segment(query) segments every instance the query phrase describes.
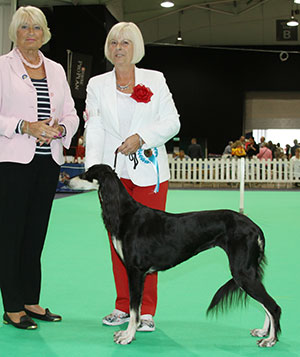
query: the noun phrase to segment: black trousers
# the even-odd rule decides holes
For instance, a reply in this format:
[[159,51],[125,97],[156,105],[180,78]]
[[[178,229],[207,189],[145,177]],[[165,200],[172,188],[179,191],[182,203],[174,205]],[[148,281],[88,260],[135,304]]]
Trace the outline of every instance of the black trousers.
[[0,163],[0,285],[3,302],[4,310],[8,312],[17,312],[24,309],[24,304],[32,305],[39,303],[41,280],[41,265],[40,260],[48,225],[52,204],[56,190],[60,167],[54,161],[50,155],[36,155],[29,164],[23,164],[7,162]]

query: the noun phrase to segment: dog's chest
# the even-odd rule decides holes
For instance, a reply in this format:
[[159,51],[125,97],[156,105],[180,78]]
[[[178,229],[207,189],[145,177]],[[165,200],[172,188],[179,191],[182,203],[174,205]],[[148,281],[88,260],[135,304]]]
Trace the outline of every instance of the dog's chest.
[[124,261],[124,258],[122,248],[122,242],[116,238],[116,237],[112,235],[111,237],[113,245],[116,251],[122,260]]

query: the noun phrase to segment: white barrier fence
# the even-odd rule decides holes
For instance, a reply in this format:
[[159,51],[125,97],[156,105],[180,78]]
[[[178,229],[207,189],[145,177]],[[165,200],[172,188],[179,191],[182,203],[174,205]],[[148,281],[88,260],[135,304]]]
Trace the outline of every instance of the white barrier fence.
[[[171,174],[170,182],[193,183],[240,183],[242,178],[241,169],[242,159],[224,158],[198,160],[184,159],[183,160],[170,158],[169,161],[170,174]],[[244,183],[267,183],[290,184],[300,182],[300,160],[293,162],[286,160],[259,160],[255,158],[244,160]]]

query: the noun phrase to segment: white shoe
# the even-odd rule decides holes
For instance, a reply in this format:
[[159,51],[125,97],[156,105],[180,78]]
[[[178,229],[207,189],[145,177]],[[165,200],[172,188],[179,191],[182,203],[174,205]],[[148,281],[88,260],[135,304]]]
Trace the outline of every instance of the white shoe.
[[117,309],[115,309],[112,313],[106,316],[102,319],[102,323],[106,325],[113,326],[121,325],[127,322],[129,322],[130,316],[130,315],[124,312]]
[[137,329],[137,331],[150,332],[155,331],[155,324],[153,318],[153,316],[149,314],[144,314],[146,315],[141,315],[141,321]]

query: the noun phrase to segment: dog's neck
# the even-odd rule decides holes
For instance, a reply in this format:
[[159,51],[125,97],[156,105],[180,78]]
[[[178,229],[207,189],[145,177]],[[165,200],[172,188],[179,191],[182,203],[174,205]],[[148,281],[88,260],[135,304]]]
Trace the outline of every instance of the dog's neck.
[[106,228],[111,234],[120,239],[120,222],[126,221],[126,216],[132,216],[137,208],[137,203],[128,193],[123,185],[119,179],[115,177],[111,177],[109,182],[110,188],[106,184],[99,187],[98,194],[102,209],[102,215],[104,223]]

